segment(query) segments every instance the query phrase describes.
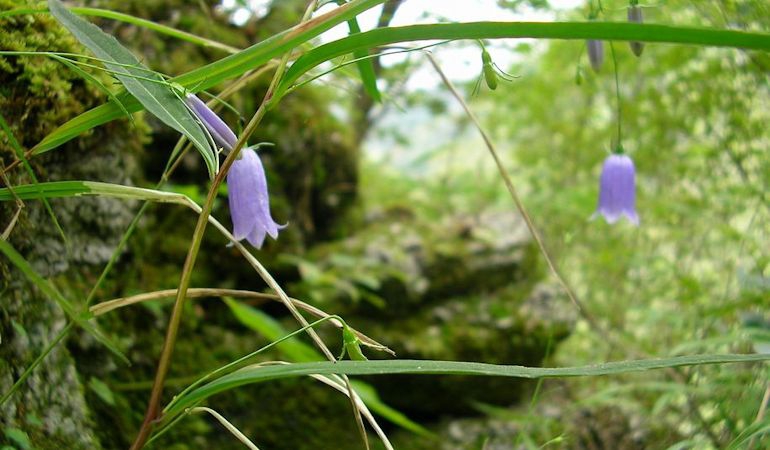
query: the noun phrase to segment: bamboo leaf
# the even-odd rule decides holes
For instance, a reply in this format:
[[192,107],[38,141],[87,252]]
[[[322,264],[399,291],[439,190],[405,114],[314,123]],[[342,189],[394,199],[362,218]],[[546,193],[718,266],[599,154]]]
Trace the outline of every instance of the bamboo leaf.
[[[385,1],[386,0],[354,0],[344,6],[280,33],[239,52],[170,80],[186,88],[194,88],[195,92],[207,89],[229,79],[237,77],[248,71],[263,65],[273,58],[281,55],[317,36],[338,24],[351,18]],[[34,154],[38,154],[49,151],[90,129],[121,117],[121,112],[117,104],[107,103],[83,113],[59,127],[47,136],[32,149]],[[119,100],[128,111],[135,112],[142,109],[142,104],[128,93],[118,94]]]
[[[199,123],[190,112],[182,99],[178,98],[160,75],[148,71],[133,54],[124,47],[113,37],[104,33],[101,29],[68,11],[59,0],[49,0],[49,9],[56,19],[99,58],[116,63],[105,62],[105,66],[116,73],[115,75],[129,92],[151,113],[167,125],[184,134],[196,147],[203,157],[211,177],[218,171],[218,156]],[[122,104],[122,99],[117,102]],[[127,107],[122,105],[123,110]]]
[[249,384],[283,378],[300,376],[340,374],[355,375],[384,375],[391,374],[497,376],[519,378],[557,378],[608,375],[676,367],[698,365],[765,361],[770,360],[770,354],[726,354],[722,355],[697,355],[658,359],[648,359],[612,362],[588,366],[556,368],[546,368],[466,362],[423,360],[387,360],[320,362],[297,363],[288,365],[250,366],[235,371],[196,389],[179,399],[168,411],[168,415],[175,415],[215,394]]

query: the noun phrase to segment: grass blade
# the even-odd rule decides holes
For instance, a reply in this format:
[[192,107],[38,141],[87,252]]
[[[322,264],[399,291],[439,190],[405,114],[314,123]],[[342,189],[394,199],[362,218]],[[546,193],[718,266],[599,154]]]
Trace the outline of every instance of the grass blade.
[[[373,60],[366,49],[357,49],[353,54],[364,88],[368,95],[377,103],[381,103],[381,96],[377,84],[376,74],[374,69]],[[354,17],[348,20],[349,35],[357,34],[361,32],[357,19]]]
[[717,29],[660,25],[605,22],[561,22],[547,23],[525,22],[476,22],[420,25],[380,28],[346,37],[320,46],[301,56],[287,71],[276,94],[277,99],[301,76],[323,62],[359,50],[406,42],[426,40],[443,40],[525,38],[583,40],[590,39],[669,43],[741,48],[756,50],[770,51],[770,34]]
[[675,367],[711,364],[757,362],[770,360],[770,354],[726,354],[722,355],[697,355],[658,359],[648,359],[612,362],[588,366],[556,368],[546,368],[466,362],[423,360],[385,360],[322,362],[312,362],[270,366],[249,366],[224,376],[193,391],[182,398],[168,411],[168,415],[175,415],[215,394],[244,385],[276,379],[300,376],[341,374],[354,375],[381,375],[392,374],[497,376],[519,378],[558,378],[620,374]]
[[166,81],[158,74],[148,73],[138,59],[115,39],[91,23],[84,20],[67,10],[59,0],[49,0],[49,9],[56,19],[99,58],[118,64],[105,63],[108,69],[116,72],[116,76],[128,91],[151,113],[163,122],[186,136],[196,147],[203,157],[211,177],[218,171],[218,158],[214,148],[210,144],[201,126],[188,109],[183,101],[166,85]]
[[[402,413],[394,409],[381,400],[373,387],[361,381],[351,380],[350,382],[354,389],[361,399],[370,409],[391,422],[408,430],[423,435],[431,435],[429,431],[411,420]],[[287,335],[287,331],[274,319],[257,309],[228,298],[223,299],[241,323],[261,334],[273,342]],[[312,347],[295,338],[291,338],[277,344],[278,349],[292,360],[301,362],[320,361],[324,359],[322,355]]]
[[[324,61],[359,50],[390,44],[418,40],[491,39],[515,38],[570,39],[576,40],[597,39],[730,47],[770,51],[770,34],[754,32],[647,24],[613,23],[569,23],[485,22],[420,25],[382,28],[356,34],[316,48],[297,60],[288,70],[275,98],[279,98],[302,75]],[[335,25],[379,4],[385,0],[355,0],[342,7],[278,34],[251,47],[170,80],[188,88],[203,90],[240,75],[259,66],[327,30]],[[48,151],[92,128],[120,117],[121,113],[116,105],[108,103],[83,113],[55,130],[34,147],[35,154]],[[125,107],[132,112],[140,110],[142,106],[128,95],[123,94],[118,96]]]

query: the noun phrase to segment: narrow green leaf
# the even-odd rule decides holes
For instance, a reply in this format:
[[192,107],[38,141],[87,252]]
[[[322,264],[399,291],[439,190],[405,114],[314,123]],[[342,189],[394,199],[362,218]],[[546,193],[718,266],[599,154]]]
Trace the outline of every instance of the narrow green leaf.
[[[223,298],[225,302],[231,310],[236,318],[244,325],[272,341],[276,340],[288,334],[276,320],[259,310],[229,298]],[[295,338],[291,338],[282,342],[277,345],[278,349],[286,355],[289,359],[302,362],[317,361],[323,360],[323,356],[312,347]]]
[[[261,334],[273,342],[287,335],[287,331],[275,320],[259,310],[229,298],[223,299],[231,309],[238,320],[243,324]],[[361,381],[351,380],[351,384],[364,403],[374,412],[395,424],[418,434],[430,435],[429,431],[412,421],[402,413],[392,408],[382,401],[373,387]],[[324,357],[312,347],[293,337],[277,344],[278,349],[290,359],[303,362],[322,361]]]
[[[763,438],[761,435],[766,434],[770,434],[770,419],[766,419],[763,421],[755,422],[746,428],[731,442],[727,448],[729,450],[736,450],[742,448],[747,448],[743,446],[748,443],[752,439],[759,439],[760,443]],[[760,444],[760,448],[763,448]]]
[[[282,32],[239,52],[170,80],[196,92],[207,89],[229,79],[237,77],[250,70],[254,69],[310,40],[340,23],[349,19],[385,1],[386,0],[354,0],[344,6]],[[53,149],[90,129],[121,117],[121,112],[116,104],[108,103],[85,112],[56,129],[32,149],[36,155]],[[142,105],[134,98],[126,93],[118,94],[120,101],[128,111],[135,112],[142,109]]]
[[26,200],[52,198],[73,197],[84,195],[100,195],[118,198],[145,200],[183,204],[185,197],[178,193],[107,183],[87,181],[60,181],[40,183],[35,185],[21,185],[13,188],[13,194],[9,188],[0,188],[0,201],[12,201],[14,192],[21,200]]
[[723,355],[697,355],[658,359],[651,359],[611,362],[588,366],[556,368],[545,368],[465,362],[425,360],[387,360],[320,362],[299,363],[287,365],[261,366],[249,366],[222,377],[196,389],[183,397],[167,412],[171,415],[175,415],[190,406],[218,393],[244,385],[276,379],[299,376],[340,374],[355,375],[385,375],[390,374],[498,376],[520,378],[554,378],[608,375],[675,367],[710,364],[757,362],[770,360],[770,354],[727,354]]
[[127,364],[130,364],[129,360],[120,352],[115,344],[106,336],[89,322],[90,314],[78,312],[73,304],[61,294],[51,282],[39,275],[25,259],[5,240],[0,240],[0,251],[33,283],[48,297],[54,300],[65,313],[75,322]]
[[564,22],[544,23],[522,22],[476,22],[417,25],[381,28],[353,35],[322,45],[301,56],[287,71],[276,93],[276,99],[280,97],[298,78],[323,62],[358,50],[405,42],[429,40],[493,39],[516,38],[564,39],[579,40],[592,39],[649,42],[742,48],[756,50],[770,51],[770,34],[716,29],[647,24],[604,22]]
[[10,440],[20,447],[21,450],[28,450],[32,448],[31,443],[28,436],[26,432],[20,429],[12,427],[7,427],[4,431],[5,436]]
[[[190,112],[182,99],[178,98],[160,75],[148,72],[136,57],[113,37],[105,33],[99,28],[68,11],[59,0],[48,0],[49,8],[56,19],[99,58],[118,64],[105,63],[106,67],[115,72],[117,77],[127,90],[151,113],[163,122],[186,136],[196,147],[203,157],[211,177],[218,171],[218,158],[215,150],[207,138],[200,124]],[[123,103],[123,110],[128,107]],[[118,103],[122,104],[122,98]]]
[[[523,38],[564,39],[599,39],[731,47],[770,51],[770,34],[764,33],[647,24],[613,23],[569,23],[485,22],[477,23],[436,24],[381,28],[353,35],[319,47],[298,59],[287,72],[277,94],[282,94],[302,75],[324,61],[361,49],[375,48],[382,45],[415,40],[435,40]],[[354,0],[342,7],[278,34],[239,52],[170,80],[188,88],[203,90],[253,69],[309,40],[334,26],[355,16],[385,0]],[[56,129],[33,148],[34,153],[42,153],[57,147],[85,131],[120,117],[121,113],[117,105],[109,103],[87,111]],[[135,112],[141,110],[141,104],[127,94],[120,94],[119,99],[128,111]]]

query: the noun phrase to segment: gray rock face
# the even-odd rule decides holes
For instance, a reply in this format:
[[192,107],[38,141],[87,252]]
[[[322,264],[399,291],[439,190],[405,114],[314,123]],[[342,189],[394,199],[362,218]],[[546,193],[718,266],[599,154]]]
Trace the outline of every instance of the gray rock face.
[[[64,241],[41,201],[27,201],[8,240],[40,275],[52,282],[63,294],[77,305],[84,300],[88,289],[108,259],[133,215],[134,206],[122,200],[101,198],[74,198],[49,201],[66,237]],[[85,400],[83,384],[65,340],[59,343],[12,396],[0,408],[0,428],[22,430],[36,449],[101,449],[93,429],[93,423]],[[103,95],[64,67],[43,58],[6,57],[0,61],[0,111],[25,150],[37,143],[58,125],[103,101]],[[67,322],[62,311],[4,257],[0,256],[0,334],[0,394],[6,394],[18,378],[59,334]],[[75,180],[93,180],[130,184],[142,133],[121,123],[113,123],[30,161],[40,181]],[[48,16],[34,15],[0,20],[0,48],[19,50],[57,50],[82,53],[82,48]],[[0,139],[0,156],[5,167],[16,159],[14,150],[4,133]],[[5,229],[16,210],[15,203],[0,203],[0,228]],[[11,186],[32,182],[22,166],[8,173]],[[78,330],[73,330],[69,337],[81,347],[100,345]],[[0,4],[2,10],[20,6],[19,2],[3,0]]]

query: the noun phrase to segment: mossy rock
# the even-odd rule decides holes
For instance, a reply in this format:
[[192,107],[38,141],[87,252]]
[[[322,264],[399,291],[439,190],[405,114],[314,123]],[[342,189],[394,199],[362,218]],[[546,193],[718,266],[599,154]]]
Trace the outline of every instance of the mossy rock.
[[436,303],[475,292],[489,292],[525,280],[535,280],[541,277],[537,251],[518,216],[512,213],[487,213],[476,219],[466,217],[450,216],[438,223],[419,218],[416,214],[401,213],[371,218],[371,226],[343,240],[316,247],[303,258],[294,260],[303,280],[292,287],[292,291],[328,309],[348,316],[371,315],[382,318],[399,318]]
[[[70,198],[49,201],[65,236],[64,240],[40,201],[26,201],[8,241],[40,275],[48,279],[69,298],[83,299],[86,291],[80,289],[83,280],[93,281],[109,257],[131,218],[134,205],[118,199],[96,198]],[[94,419],[86,403],[83,384],[68,348],[60,343],[43,361],[20,388],[0,409],[0,428],[25,431],[35,449],[101,449],[94,430]],[[28,150],[59,125],[106,100],[99,90],[59,63],[44,57],[0,56],[0,111],[23,150]],[[0,333],[4,339],[0,350],[0,392],[7,393],[12,384],[63,328],[66,322],[62,311],[6,259],[0,256]],[[133,185],[145,130],[139,116],[131,128],[124,119],[100,127],[45,154],[30,158],[32,169],[41,181],[70,180],[94,180]],[[47,13],[0,18],[0,47],[5,50],[83,52],[83,48]],[[0,138],[0,157],[6,166],[16,159],[16,151],[4,132]],[[8,173],[10,185],[26,184],[32,181],[23,165]],[[0,0],[0,11],[25,6],[44,7],[46,2],[32,1]],[[17,206],[8,202],[0,204],[1,227],[6,228]],[[70,341],[94,341],[87,335],[75,329],[70,335]],[[107,83],[109,78],[96,72],[96,77]],[[8,443],[3,434],[0,444]]]

